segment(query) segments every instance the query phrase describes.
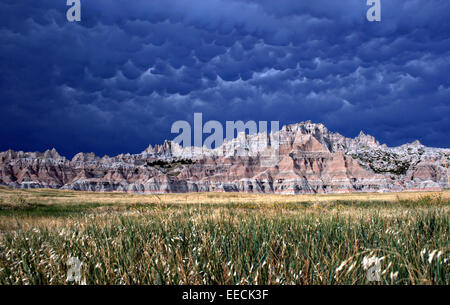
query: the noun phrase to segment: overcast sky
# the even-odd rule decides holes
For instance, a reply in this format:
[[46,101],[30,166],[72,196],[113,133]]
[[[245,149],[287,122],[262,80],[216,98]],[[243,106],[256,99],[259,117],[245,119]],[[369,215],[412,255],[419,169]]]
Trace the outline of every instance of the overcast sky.
[[381,142],[393,146],[418,139],[425,145],[450,148],[450,0],[381,0],[381,22],[367,22],[365,0],[263,1],[237,0],[81,0],[81,22],[68,22],[66,18],[66,0],[0,0],[0,150],[42,151],[54,147],[61,153],[69,157],[80,151],[112,155],[124,152],[138,153],[151,144],[159,144],[175,137],[170,132],[171,124],[178,119],[192,121],[194,112],[203,112],[203,120],[268,120],[279,120],[281,125],[308,120],[325,124],[328,128],[352,138],[361,130],[373,135]]

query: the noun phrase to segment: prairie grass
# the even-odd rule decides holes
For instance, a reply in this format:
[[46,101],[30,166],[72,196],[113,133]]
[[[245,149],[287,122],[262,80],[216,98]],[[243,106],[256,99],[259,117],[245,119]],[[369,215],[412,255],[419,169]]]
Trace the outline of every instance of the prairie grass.
[[[135,195],[130,194],[90,193],[48,190],[16,190],[1,188],[0,193],[0,284],[72,284],[66,281],[69,257],[78,257],[82,262],[82,283],[89,284],[444,284],[449,285],[449,192],[381,194],[317,195],[296,196],[204,193],[199,194]],[[380,260],[380,281],[368,281],[368,263],[372,260]]]

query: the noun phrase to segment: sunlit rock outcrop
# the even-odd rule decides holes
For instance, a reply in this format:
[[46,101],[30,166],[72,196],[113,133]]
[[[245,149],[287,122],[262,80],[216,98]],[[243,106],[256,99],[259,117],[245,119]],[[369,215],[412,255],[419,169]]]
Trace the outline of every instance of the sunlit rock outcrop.
[[92,153],[78,153],[70,160],[60,156],[55,149],[39,152],[5,151],[0,153],[0,184],[7,185],[17,188],[50,188],[106,192],[111,191],[139,193],[194,192],[212,191],[221,192],[248,192],[294,194],[301,193],[318,193],[420,190],[438,190],[449,187],[444,159],[449,163],[450,150],[423,146],[419,141],[396,147],[383,146],[373,137],[362,132],[355,138],[347,138],[335,132],[331,132],[323,125],[309,121],[285,126],[276,133],[250,135],[242,134],[214,149],[195,147],[182,148],[176,143],[166,141],[161,145],[150,146],[139,154],[123,154],[113,157],[99,157]]

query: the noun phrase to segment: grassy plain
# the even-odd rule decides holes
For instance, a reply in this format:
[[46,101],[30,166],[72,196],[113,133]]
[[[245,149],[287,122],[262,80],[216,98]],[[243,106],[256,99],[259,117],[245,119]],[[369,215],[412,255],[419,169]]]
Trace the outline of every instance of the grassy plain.
[[[93,284],[449,284],[449,224],[450,192],[364,193],[317,195],[283,195],[235,193],[202,193],[145,195],[114,193],[97,193],[38,189],[22,191],[0,186],[0,284],[71,284],[66,281],[69,257],[78,257],[82,262],[82,283]],[[379,262],[379,281],[370,281],[367,275],[373,268],[372,262]]]

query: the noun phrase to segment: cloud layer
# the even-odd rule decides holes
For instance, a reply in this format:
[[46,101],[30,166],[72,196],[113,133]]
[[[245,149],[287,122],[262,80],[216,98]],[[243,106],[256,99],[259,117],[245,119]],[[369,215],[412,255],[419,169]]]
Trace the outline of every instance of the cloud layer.
[[100,155],[142,151],[149,144],[157,144],[174,137],[170,132],[171,123],[181,119],[192,121],[193,112],[203,112],[203,120],[279,120],[284,124],[308,120],[324,123],[328,127],[347,136],[355,136],[361,129],[385,143],[395,146],[419,138],[425,145],[449,147],[450,117],[450,2],[446,0],[401,0],[382,1],[382,22],[369,23],[365,18],[367,7],[364,0],[331,1],[327,0],[297,1],[210,0],[206,1],[160,0],[108,0],[82,1],[81,23],[69,23],[66,19],[66,1],[3,0],[0,4],[0,135],[0,149],[43,150],[53,146],[69,157],[79,151],[93,151]]

